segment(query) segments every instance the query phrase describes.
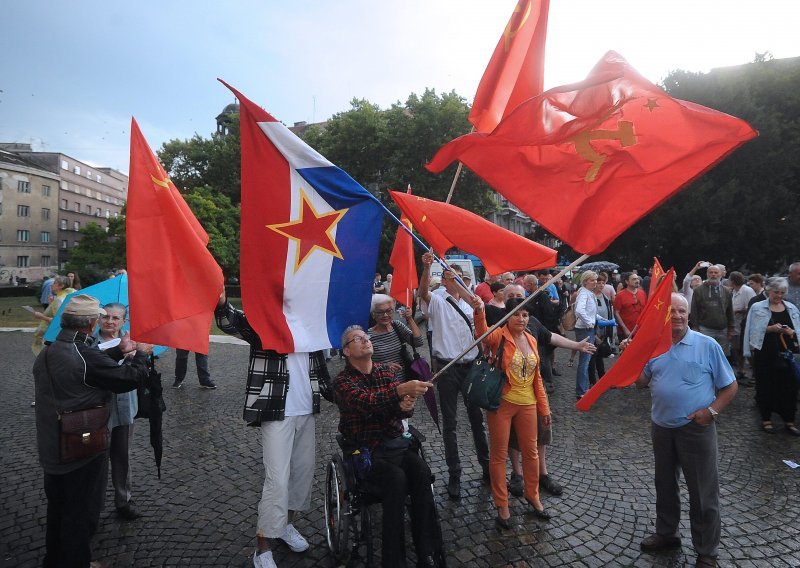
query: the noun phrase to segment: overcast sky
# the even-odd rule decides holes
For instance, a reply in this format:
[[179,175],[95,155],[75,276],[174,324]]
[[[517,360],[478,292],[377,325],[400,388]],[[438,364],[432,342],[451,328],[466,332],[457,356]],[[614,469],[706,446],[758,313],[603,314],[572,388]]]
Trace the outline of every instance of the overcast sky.
[[[286,124],[321,121],[349,108],[349,100],[362,97],[385,108],[429,87],[441,92],[454,90],[470,101],[516,0],[316,0],[271,1],[267,0],[139,0],[135,2],[88,0],[1,0],[4,25],[0,41],[0,141],[31,142],[36,150],[60,151],[80,160],[128,172],[129,120],[134,115],[153,149],[170,139],[209,135],[215,128],[214,117],[234,98],[215,78],[223,78]],[[607,50],[619,51],[642,75],[656,83],[672,69],[699,71],[752,61],[755,53],[769,51],[777,58],[800,56],[800,0],[551,0],[546,57],[545,88],[581,80]]]

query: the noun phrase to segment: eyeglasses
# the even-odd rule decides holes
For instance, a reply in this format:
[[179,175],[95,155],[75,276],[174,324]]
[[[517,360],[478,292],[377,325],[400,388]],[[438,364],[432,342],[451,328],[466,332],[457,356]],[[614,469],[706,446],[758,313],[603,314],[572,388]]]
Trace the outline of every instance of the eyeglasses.
[[360,343],[366,343],[371,341],[369,337],[365,335],[357,335],[359,336],[355,336],[350,340],[343,344],[343,348],[344,347],[353,342]]
[[392,314],[394,310],[392,309],[387,309],[383,310],[377,310],[373,311],[374,315],[379,317],[382,316],[390,315]]
[[119,316],[102,315],[101,318],[103,320],[122,321],[125,319]]

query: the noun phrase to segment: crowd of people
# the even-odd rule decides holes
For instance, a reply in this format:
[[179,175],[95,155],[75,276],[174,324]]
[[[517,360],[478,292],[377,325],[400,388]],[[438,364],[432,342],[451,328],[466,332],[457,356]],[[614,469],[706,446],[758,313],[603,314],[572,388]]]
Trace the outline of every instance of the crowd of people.
[[[353,324],[345,329],[340,340],[345,369],[332,379],[324,352],[283,354],[264,348],[244,313],[221,296],[215,314],[217,327],[250,343],[244,420],[261,431],[264,477],[256,527],[255,568],[276,567],[272,552],[278,539],[298,553],[310,547],[293,523],[295,514],[310,508],[316,451],[315,422],[322,397],[338,405],[344,457],[361,456],[360,487],[379,496],[383,509],[382,565],[406,566],[406,550],[402,519],[408,501],[417,566],[444,566],[443,544],[437,541],[431,471],[419,453],[409,427],[417,401],[435,386],[440,406],[449,498],[459,500],[467,445],[457,437],[459,397],[466,411],[481,478],[491,490],[498,531],[511,527],[509,494],[525,498],[530,513],[544,522],[552,518],[539,493],[561,495],[565,490],[546,466],[546,447],[554,442],[549,400],[555,378],[563,373],[554,366],[554,350],[559,347],[577,353],[576,396],[580,397],[604,372],[603,358],[627,347],[637,332],[637,319],[647,301],[643,280],[634,272],[613,276],[588,270],[581,272],[577,288],[568,278],[548,283],[551,273],[489,275],[474,288],[456,266],[445,270],[438,282],[430,277],[433,254],[425,253],[415,302],[400,307],[391,296],[391,279],[376,274],[369,329]],[[772,415],[780,416],[789,435],[800,435],[795,423],[798,387],[784,353],[798,350],[797,331],[800,327],[800,262],[790,265],[789,279],[726,271],[724,266],[699,261],[671,297],[672,348],[648,362],[636,384],[652,392],[652,436],[655,464],[656,532],[643,540],[640,547],[649,553],[680,546],[678,472],[682,469],[689,493],[691,534],[699,566],[716,566],[721,531],[715,421],[734,397],[750,366],[755,380],[755,397],[765,433],[776,433]],[[91,558],[89,539],[96,529],[105,491],[109,458],[116,510],[123,519],[139,516],[131,500],[127,453],[133,435],[136,389],[146,377],[146,358],[153,346],[137,344],[120,332],[127,317],[127,306],[112,303],[101,308],[96,299],[75,294],[62,315],[62,331],[54,343],[39,352],[34,369],[39,450],[48,501],[46,566],[87,566]],[[57,411],[90,403],[110,406],[110,451],[66,464],[58,453]],[[483,411],[468,400],[470,368],[482,353],[496,356],[505,377],[498,409]],[[425,330],[435,381],[411,375],[409,352],[422,349]],[[47,310],[74,288],[76,280],[63,276],[50,281]],[[576,315],[575,340],[566,337],[559,320],[571,303]],[[120,341],[103,353],[96,344],[115,339]],[[53,389],[52,372],[58,372],[58,389]]]

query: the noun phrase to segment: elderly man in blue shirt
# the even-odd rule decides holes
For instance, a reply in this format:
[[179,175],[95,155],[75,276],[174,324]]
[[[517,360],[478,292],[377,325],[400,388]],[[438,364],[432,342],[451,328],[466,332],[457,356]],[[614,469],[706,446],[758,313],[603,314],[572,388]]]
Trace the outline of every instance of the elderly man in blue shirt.
[[680,516],[679,469],[683,471],[690,498],[690,522],[693,545],[698,555],[696,567],[716,567],[721,529],[717,449],[716,418],[734,398],[738,388],[733,371],[718,343],[712,338],[690,330],[688,326],[688,303],[681,294],[672,294],[672,346],[667,352],[650,360],[636,382],[638,388],[650,385],[652,400],[652,440],[655,459],[656,518],[656,532],[642,540],[641,549],[647,553],[680,547],[681,541],[678,535]]

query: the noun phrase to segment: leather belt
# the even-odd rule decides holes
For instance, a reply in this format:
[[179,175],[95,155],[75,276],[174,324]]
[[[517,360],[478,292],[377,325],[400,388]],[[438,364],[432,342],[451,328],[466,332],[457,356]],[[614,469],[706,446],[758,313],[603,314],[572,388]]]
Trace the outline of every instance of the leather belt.
[[[464,362],[453,363],[455,364],[452,366],[463,367],[471,367],[474,361],[468,361]],[[452,360],[445,359],[438,357],[434,357],[435,360],[443,366],[450,364]]]

